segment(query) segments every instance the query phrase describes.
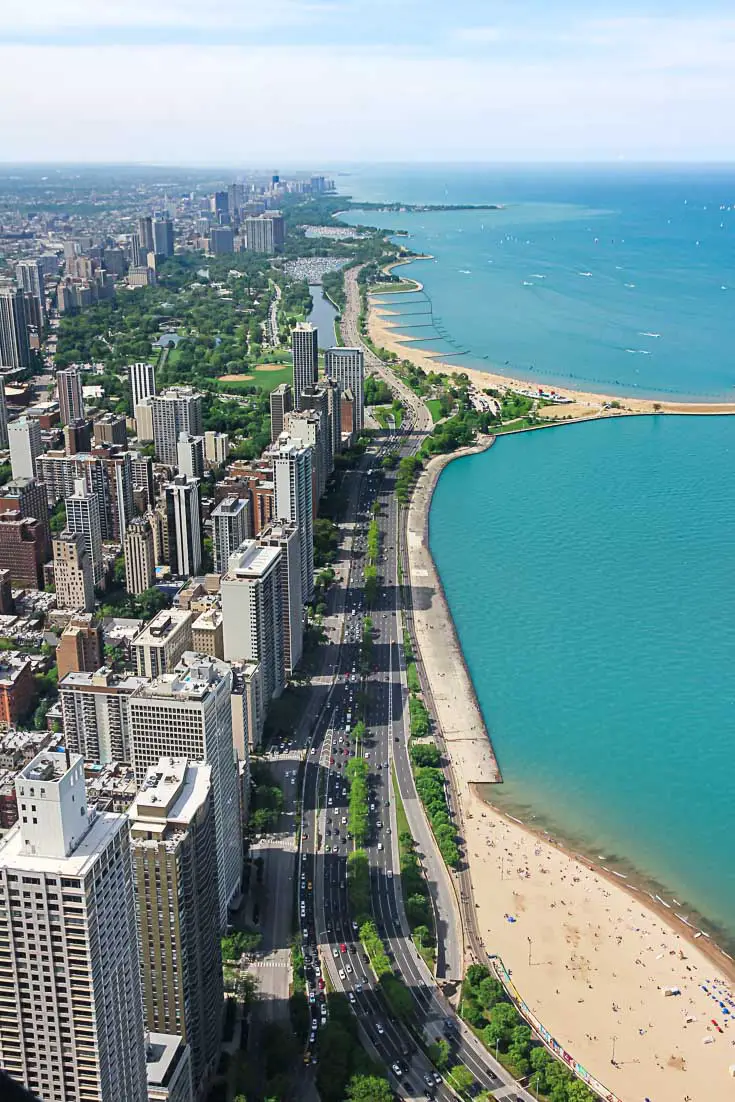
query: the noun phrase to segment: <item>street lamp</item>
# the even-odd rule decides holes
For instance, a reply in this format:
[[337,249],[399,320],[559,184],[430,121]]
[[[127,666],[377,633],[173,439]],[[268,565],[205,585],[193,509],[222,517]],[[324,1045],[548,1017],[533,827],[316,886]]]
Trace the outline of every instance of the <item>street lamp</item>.
[[614,1034],[612,1037],[612,1047],[611,1060],[611,1064],[615,1065],[615,1049],[617,1037]]

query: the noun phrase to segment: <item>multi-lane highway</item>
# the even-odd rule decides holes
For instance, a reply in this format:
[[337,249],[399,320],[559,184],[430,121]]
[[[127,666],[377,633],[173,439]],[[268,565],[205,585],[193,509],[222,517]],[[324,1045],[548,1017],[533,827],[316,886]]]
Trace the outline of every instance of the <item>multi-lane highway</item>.
[[[460,981],[463,968],[462,936],[454,890],[417,801],[408,758],[407,701],[398,580],[398,514],[391,471],[383,471],[380,459],[389,452],[411,453],[423,435],[414,431],[414,413],[409,407],[400,433],[384,434],[366,456],[357,478],[355,512],[348,517],[349,560],[344,571],[344,630],[336,664],[337,671],[311,735],[303,778],[301,847],[298,865],[298,906],[312,1014],[311,1046],[318,1048],[319,1030],[327,1015],[325,985],[345,994],[357,1016],[363,1044],[387,1064],[396,1090],[404,1097],[457,1098],[416,1042],[446,1036],[452,1046],[451,1064],[462,1063],[471,1071],[479,1089],[492,1089],[498,1099],[528,1098],[458,1020],[412,943],[402,901],[392,776],[395,771],[403,801],[427,871],[438,926],[438,977]],[[347,831],[349,786],[344,774],[347,763],[356,753],[364,756],[370,771],[370,834],[366,848],[370,867],[371,910],[380,933],[414,1004],[411,1016],[403,1021],[392,1018],[359,942],[348,899],[346,864],[352,843]],[[369,612],[373,625],[372,670],[361,678],[361,637],[365,613],[363,589],[367,530],[375,502],[381,534],[378,596]],[[354,738],[361,701],[368,734],[359,745]]]

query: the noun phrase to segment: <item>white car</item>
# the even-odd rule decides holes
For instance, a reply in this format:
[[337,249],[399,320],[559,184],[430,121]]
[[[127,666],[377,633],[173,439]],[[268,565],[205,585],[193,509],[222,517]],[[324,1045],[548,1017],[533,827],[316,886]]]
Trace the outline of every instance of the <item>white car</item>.
[[344,969],[340,969],[339,972],[339,977],[341,980],[345,980],[346,976]]

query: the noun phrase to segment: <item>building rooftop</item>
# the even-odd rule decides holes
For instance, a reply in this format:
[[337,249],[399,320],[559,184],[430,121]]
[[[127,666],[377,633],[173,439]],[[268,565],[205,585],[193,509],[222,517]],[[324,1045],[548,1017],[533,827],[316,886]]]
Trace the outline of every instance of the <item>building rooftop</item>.
[[65,676],[60,683],[60,689],[76,689],[102,693],[111,691],[125,693],[132,693],[148,682],[148,678],[127,674],[120,674],[116,673],[108,667],[103,666],[98,671],[72,671]]
[[22,674],[26,668],[31,668],[32,664],[30,657],[19,652],[4,652],[0,661],[0,685],[8,687],[13,685]]
[[148,837],[136,839],[142,841],[160,841],[172,827],[185,828],[194,818],[211,789],[211,767],[202,763],[192,764],[185,758],[161,758],[157,764],[149,768],[140,790],[128,812],[134,837],[140,831]]
[[31,855],[23,850],[20,826],[16,825],[0,841],[0,867],[8,869],[52,875],[65,875],[71,877],[84,877],[92,867],[98,855],[109,843],[122,826],[125,818],[120,814],[93,812],[92,825],[69,857],[63,857]]
[[211,516],[221,516],[234,515],[248,507],[248,502],[246,498],[241,498],[231,495],[221,501],[212,512]]
[[137,692],[134,699],[171,698],[184,702],[188,700],[197,701],[204,700],[210,691],[226,678],[231,680],[230,665],[218,659],[188,651],[183,654],[175,671],[164,674],[151,681],[147,681]]
[[192,630],[215,630],[222,624],[223,620],[221,609],[218,607],[211,607],[202,612],[194,621],[192,625]]
[[170,634],[185,625],[192,617],[188,610],[172,608],[160,612],[150,621],[145,626],[133,642],[137,646],[162,646]]
[[246,540],[241,545],[230,557],[227,571],[223,578],[223,582],[239,579],[258,578],[264,576],[278,561],[281,551],[277,548],[259,546],[256,541]]
[[150,1032],[147,1036],[146,1055],[146,1074],[149,1087],[166,1087],[171,1080],[173,1075],[181,1060],[185,1058],[187,1048],[181,1036]]

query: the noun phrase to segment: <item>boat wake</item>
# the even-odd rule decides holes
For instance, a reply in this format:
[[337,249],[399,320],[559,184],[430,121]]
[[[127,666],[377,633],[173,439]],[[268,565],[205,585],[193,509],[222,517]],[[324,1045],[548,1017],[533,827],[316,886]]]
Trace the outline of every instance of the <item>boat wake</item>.
[[635,349],[625,348],[626,353],[634,354],[651,355],[650,350]]

